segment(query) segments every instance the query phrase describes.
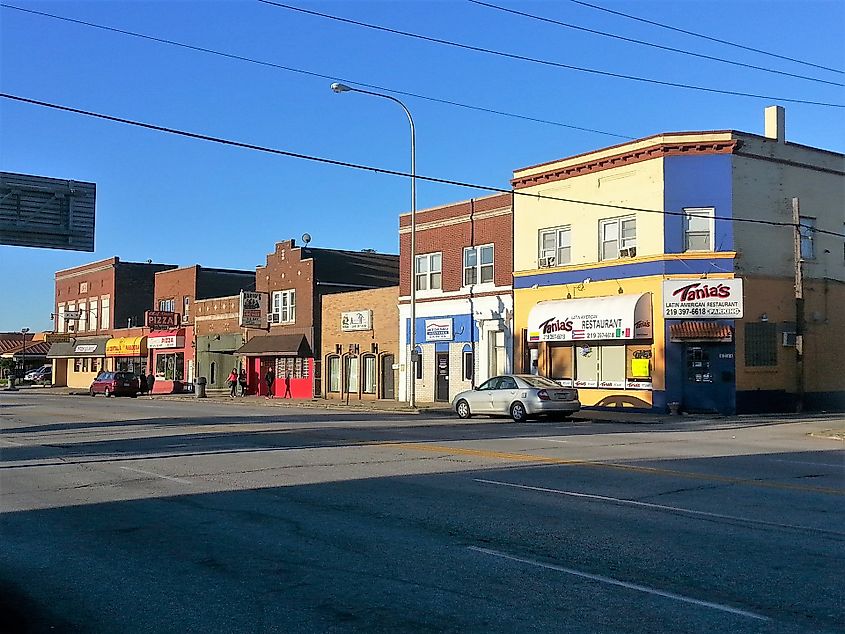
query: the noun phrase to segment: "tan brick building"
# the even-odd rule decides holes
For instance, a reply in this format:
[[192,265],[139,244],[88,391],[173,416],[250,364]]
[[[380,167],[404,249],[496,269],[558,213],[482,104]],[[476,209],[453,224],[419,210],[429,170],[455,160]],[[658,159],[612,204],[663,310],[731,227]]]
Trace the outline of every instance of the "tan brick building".
[[326,398],[358,400],[395,399],[398,374],[398,306],[399,286],[335,294],[324,296],[322,304],[322,330],[324,393]]

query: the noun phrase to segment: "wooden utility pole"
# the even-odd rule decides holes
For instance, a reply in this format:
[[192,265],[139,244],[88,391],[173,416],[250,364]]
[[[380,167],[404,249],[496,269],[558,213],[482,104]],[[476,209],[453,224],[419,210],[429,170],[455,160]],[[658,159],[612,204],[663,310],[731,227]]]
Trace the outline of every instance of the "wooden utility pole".
[[796,381],[796,412],[800,413],[803,409],[804,401],[804,370],[803,347],[804,321],[803,263],[801,248],[801,235],[799,199],[796,197],[792,199],[792,210],[794,230],[794,283],[796,320],[795,335]]

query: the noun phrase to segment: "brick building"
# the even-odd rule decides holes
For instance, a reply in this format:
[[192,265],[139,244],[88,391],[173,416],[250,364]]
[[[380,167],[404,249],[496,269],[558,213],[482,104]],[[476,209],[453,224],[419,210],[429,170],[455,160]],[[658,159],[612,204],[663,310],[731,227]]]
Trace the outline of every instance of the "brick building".
[[[155,289],[152,309],[177,314],[178,327],[155,329],[150,333],[148,344],[151,364],[156,376],[155,393],[180,392],[187,386],[191,386],[196,376],[201,376],[197,365],[203,362],[199,357],[199,350],[210,351],[207,340],[202,347],[196,338],[194,308],[195,302],[229,296],[242,290],[255,290],[255,271],[212,268],[193,265],[160,272],[155,275]],[[206,369],[211,370],[210,361],[206,360]]]
[[[72,343],[54,343],[47,355],[53,362],[53,384],[86,389],[100,371],[107,368],[116,369],[115,361],[107,361],[106,347],[109,340],[124,333],[118,332],[123,328],[136,328],[143,325],[144,314],[152,305],[154,294],[154,281],[156,272],[176,268],[167,264],[122,262],[117,256],[107,259],[55,272],[55,332],[73,334]],[[146,341],[134,341],[132,353],[114,358],[128,360],[133,364],[132,371],[143,371],[146,367]]]
[[308,398],[321,393],[320,373],[322,300],[324,296],[341,292],[370,289],[396,285],[399,277],[399,259],[397,255],[383,254],[370,251],[351,251],[297,246],[294,239],[276,243],[275,251],[267,256],[265,265],[256,268],[256,290],[269,294],[269,332],[250,339],[237,351],[248,358],[247,368],[250,386],[255,385],[261,395],[267,390],[262,378],[271,367],[280,381],[290,374],[293,397]]
[[410,214],[401,214],[399,221],[401,264],[400,299],[399,400],[407,400],[411,375],[415,376],[417,401],[449,401],[455,394],[495,375],[512,370],[512,272],[513,252],[512,195],[498,194],[417,212],[415,261],[413,281],[416,285],[416,304],[415,347],[422,357],[412,372],[407,372],[410,348]]
[[324,396],[330,399],[343,399],[347,397],[353,400],[395,399],[397,372],[395,368],[398,350],[398,286],[328,295],[323,298],[322,315],[323,373],[325,377]]

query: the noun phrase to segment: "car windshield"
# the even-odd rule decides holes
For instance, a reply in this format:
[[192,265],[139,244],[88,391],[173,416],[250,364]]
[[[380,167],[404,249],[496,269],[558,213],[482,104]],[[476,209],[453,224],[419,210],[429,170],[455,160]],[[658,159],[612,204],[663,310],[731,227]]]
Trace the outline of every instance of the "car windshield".
[[539,376],[519,376],[520,380],[527,384],[528,386],[538,388],[558,388],[562,386],[549,378]]

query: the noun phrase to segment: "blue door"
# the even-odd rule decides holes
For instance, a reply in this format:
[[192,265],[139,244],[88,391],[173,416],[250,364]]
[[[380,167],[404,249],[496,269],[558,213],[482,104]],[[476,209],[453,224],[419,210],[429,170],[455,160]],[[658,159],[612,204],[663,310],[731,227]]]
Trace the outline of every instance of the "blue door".
[[735,413],[735,376],[734,343],[724,343],[688,342],[684,344],[683,364],[684,376],[682,410],[689,412],[705,412],[731,414]]

